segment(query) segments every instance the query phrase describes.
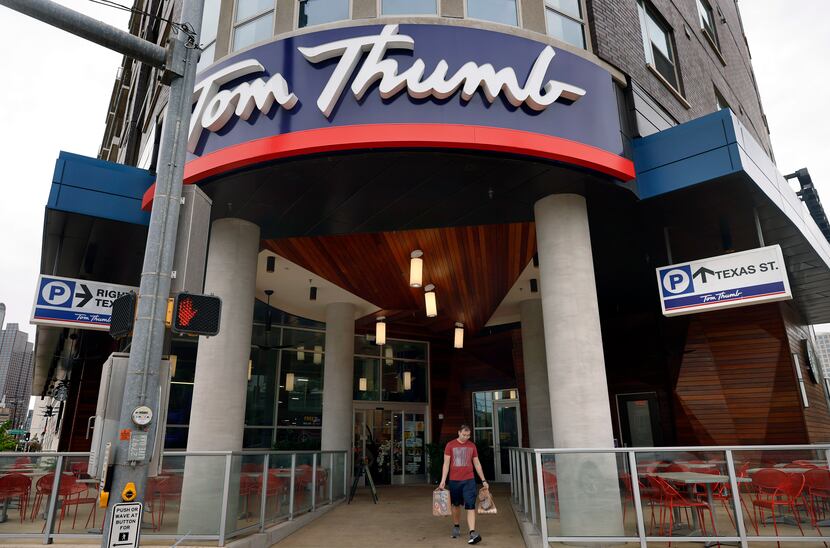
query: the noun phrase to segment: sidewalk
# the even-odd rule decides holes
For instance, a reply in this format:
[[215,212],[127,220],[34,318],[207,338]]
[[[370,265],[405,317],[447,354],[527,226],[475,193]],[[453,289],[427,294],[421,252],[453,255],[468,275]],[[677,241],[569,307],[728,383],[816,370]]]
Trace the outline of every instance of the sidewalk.
[[[341,504],[329,513],[286,538],[274,546],[285,547],[307,547],[336,546],[340,548],[363,547],[386,548],[390,546],[459,547],[466,545],[467,525],[462,511],[462,538],[450,539],[451,517],[432,517],[431,504],[432,486],[426,485],[410,486],[378,486],[379,504],[373,504],[368,488],[361,488],[350,505]],[[492,489],[499,513],[495,515],[477,515],[477,529],[484,539],[478,546],[517,548],[525,546],[509,503],[509,486],[505,484],[493,484]]]

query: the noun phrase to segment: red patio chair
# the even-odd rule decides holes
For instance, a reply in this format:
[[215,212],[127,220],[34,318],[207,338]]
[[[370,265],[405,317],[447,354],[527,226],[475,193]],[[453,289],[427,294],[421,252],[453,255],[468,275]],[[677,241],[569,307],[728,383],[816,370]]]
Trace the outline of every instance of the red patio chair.
[[31,479],[23,474],[16,473],[12,473],[0,477],[0,502],[7,504],[10,499],[18,498],[18,505],[20,521],[22,524],[27,510],[29,497],[31,490]]
[[281,507],[282,498],[287,488],[288,483],[287,478],[281,476],[285,475],[285,471],[277,469],[270,469],[268,473],[268,482],[266,490],[266,502],[271,497],[276,497],[276,513],[279,514]]
[[[809,508],[811,515],[812,525],[818,529],[817,522],[820,516],[824,519],[830,506],[830,471],[816,468],[810,470],[804,474],[807,494],[809,501]],[[820,528],[819,533],[821,534]]]
[[714,532],[716,529],[713,516],[713,511],[707,502],[692,500],[684,496],[673,486],[668,482],[656,476],[647,477],[654,487],[660,490],[661,496],[659,503],[661,507],[660,518],[660,535],[662,536],[664,519],[667,514],[669,521],[667,531],[670,535],[674,525],[674,509],[684,509],[688,520],[689,510],[697,512],[698,517],[698,521],[705,537],[707,533],[703,511],[708,509],[710,516],[710,520]]
[[[641,504],[648,504],[651,511],[651,517],[649,527],[652,531],[655,524],[655,517],[654,508],[655,504],[660,498],[660,491],[653,487],[647,487],[638,477],[638,485],[640,496]],[[627,504],[629,501],[633,504],[634,500],[632,480],[630,475],[623,472],[620,476],[625,487],[625,498],[623,506],[623,522],[625,520],[627,509]]]
[[558,496],[558,482],[556,474],[554,471],[547,469],[543,467],[543,484],[546,503],[547,505],[547,501],[552,501],[553,510],[557,515],[559,511]]
[[799,473],[786,473],[778,469],[770,468],[764,468],[751,475],[752,481],[756,489],[755,498],[752,502],[754,508],[758,509],[757,523],[763,523],[763,510],[768,509],[772,515],[775,535],[779,536],[777,526],[776,507],[785,507],[790,509],[803,537],[804,533],[800,523],[800,516],[797,506],[797,499],[802,493],[805,482],[804,475]]

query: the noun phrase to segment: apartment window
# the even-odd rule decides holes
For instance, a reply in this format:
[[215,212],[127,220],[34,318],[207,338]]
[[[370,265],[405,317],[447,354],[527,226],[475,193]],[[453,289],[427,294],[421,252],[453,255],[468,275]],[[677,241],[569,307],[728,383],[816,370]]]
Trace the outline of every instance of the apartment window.
[[642,0],[638,0],[638,8],[646,61],[653,68],[676,90],[680,89],[671,29],[667,23],[647,4]]
[[715,47],[719,48],[718,38],[716,29],[714,12],[708,0],[697,0],[697,5],[701,29],[708,34]]
[[300,28],[348,19],[350,18],[349,7],[349,0],[299,0],[299,14],[298,27]]
[[516,0],[467,0],[467,17],[515,26],[518,26],[518,16]]
[[584,27],[581,11],[580,0],[545,0],[545,9],[547,32],[550,35],[562,41],[583,49],[585,48]]
[[218,27],[221,0],[205,0],[201,28],[202,51],[197,68],[197,72],[213,63],[215,56],[215,50]]
[[381,7],[382,15],[411,15],[422,14],[433,15],[437,14],[437,0],[382,0]]
[[728,109],[731,107],[726,100],[715,86],[714,91],[716,102],[716,106],[717,110]]
[[233,43],[233,51],[237,51],[253,44],[267,39],[273,36],[275,0],[237,0],[234,18]]

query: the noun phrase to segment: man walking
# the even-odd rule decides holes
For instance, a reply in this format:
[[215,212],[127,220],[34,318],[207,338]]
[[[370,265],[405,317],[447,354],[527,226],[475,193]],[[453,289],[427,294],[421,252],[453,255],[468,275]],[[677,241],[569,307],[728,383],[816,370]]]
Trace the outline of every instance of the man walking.
[[476,544],[482,540],[481,535],[475,531],[476,512],[475,514],[476,487],[473,469],[477,472],[482,481],[484,487],[489,489],[489,485],[485,480],[475,444],[470,439],[471,431],[469,426],[461,425],[458,431],[458,438],[449,442],[445,447],[442,477],[439,488],[444,489],[449,475],[449,488],[452,507],[453,526],[452,531],[452,538],[460,537],[460,524],[461,504],[466,509],[469,532],[468,544]]

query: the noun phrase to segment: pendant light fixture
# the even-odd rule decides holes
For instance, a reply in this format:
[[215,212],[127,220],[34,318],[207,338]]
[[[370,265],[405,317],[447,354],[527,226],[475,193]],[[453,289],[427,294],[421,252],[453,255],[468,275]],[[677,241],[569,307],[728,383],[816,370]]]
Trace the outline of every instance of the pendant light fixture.
[[412,380],[412,376],[411,372],[407,371],[406,370],[403,374],[403,378],[404,390],[411,390]]
[[424,287],[425,293],[425,300],[426,316],[431,318],[437,316],[437,303],[435,291],[434,292],[435,287],[433,284],[429,284]]
[[359,390],[364,392],[367,391],[367,378],[362,376],[359,380]]
[[297,349],[297,360],[300,361],[304,361],[305,359],[305,347],[303,346],[298,346]]
[[314,345],[313,364],[316,365],[320,365],[322,362],[322,354],[323,350],[322,346],[318,345]]
[[285,386],[286,391],[291,392],[295,391],[294,390],[294,386],[295,378],[294,373],[286,373]]
[[270,299],[274,292],[272,289],[267,289],[263,291],[267,297],[267,311],[266,324],[265,331],[270,333],[272,325],[272,310],[270,306]]
[[252,360],[249,359],[248,365],[248,369],[247,380],[250,381],[252,377]]
[[394,355],[394,349],[390,346],[386,346],[384,349],[385,364],[389,366],[390,366],[395,362],[393,361]]
[[459,349],[463,348],[464,334],[464,324],[460,322],[456,322],[454,332],[454,348]]
[[375,337],[375,345],[384,345],[386,342],[386,331],[385,316],[381,316],[377,318]]
[[423,251],[419,249],[411,252],[409,286],[417,288],[422,287],[423,275]]

